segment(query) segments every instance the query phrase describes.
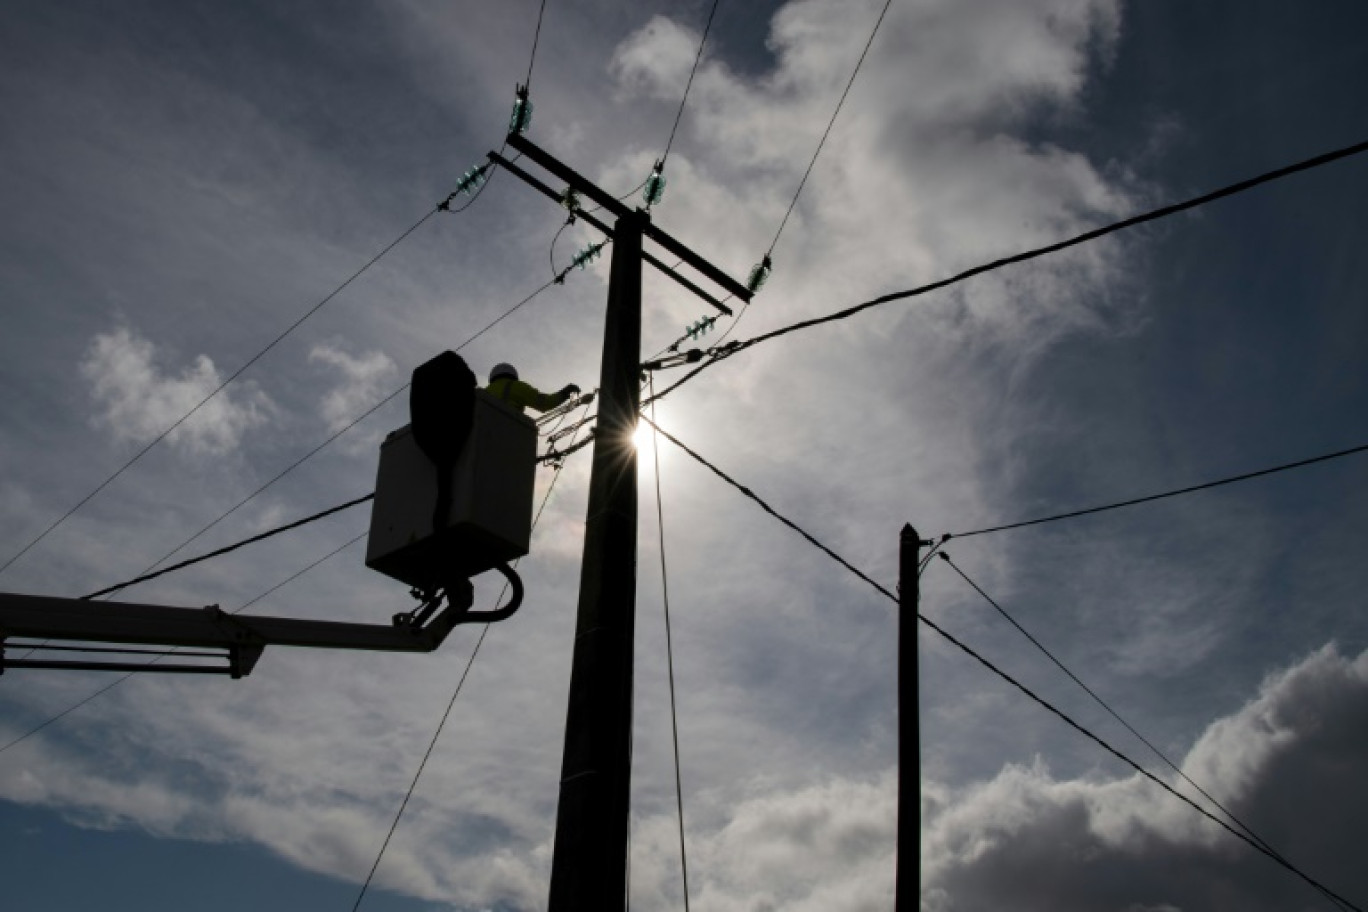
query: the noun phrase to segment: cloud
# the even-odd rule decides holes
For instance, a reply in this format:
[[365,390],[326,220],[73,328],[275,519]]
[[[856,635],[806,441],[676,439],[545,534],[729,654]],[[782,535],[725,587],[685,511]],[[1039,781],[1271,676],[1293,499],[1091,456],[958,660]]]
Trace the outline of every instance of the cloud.
[[[1038,765],[1008,767],[990,781],[959,790],[931,789],[923,798],[925,825],[923,909],[944,912],[1011,908],[1021,910],[1123,910],[1236,908],[1255,912],[1325,907],[1316,891],[1142,778],[1058,780]],[[1360,764],[1368,740],[1368,651],[1350,660],[1328,645],[1291,668],[1267,679],[1257,696],[1238,711],[1211,724],[1183,761],[1183,770],[1284,856],[1353,902],[1368,896],[1368,875],[1360,864],[1364,832],[1357,813],[1368,801]]]
[[[144,443],[163,433],[224,381],[210,357],[201,354],[177,376],[158,366],[154,343],[125,327],[95,336],[79,366],[98,407],[95,423],[110,430],[117,438]],[[235,450],[245,432],[267,423],[276,409],[271,400],[248,380],[216,395],[167,436],[167,442],[193,455],[220,455]]]
[[[782,300],[789,318],[832,311],[841,303],[955,272],[977,262],[1063,237],[1134,210],[1137,190],[1124,176],[1058,144],[1025,135],[1027,120],[1076,115],[1090,68],[1109,55],[1119,36],[1119,5],[1111,0],[1047,0],[1035,4],[983,0],[974,3],[901,5],[890,10],[775,250],[775,274],[759,303]],[[776,66],[756,79],[704,55],[668,168],[672,185],[659,211],[680,236],[706,238],[700,249],[740,275],[768,249],[869,33],[851,22],[874,23],[879,5],[807,0],[783,6],[774,19],[770,40]],[[1094,244],[1000,276],[986,276],[951,293],[967,305],[938,327],[943,332],[1029,343],[1028,354],[1076,329],[1105,327],[1119,312],[1117,295],[1102,292],[1124,276],[1116,242]],[[698,36],[658,15],[620,43],[611,65],[620,92],[660,102],[677,100]],[[649,169],[654,152],[636,149],[608,166],[604,184],[629,186]],[[860,336],[894,317],[868,314],[846,331]]]
[[339,345],[325,343],[316,345],[309,352],[309,361],[331,367],[334,373],[340,375],[340,380],[322,399],[322,413],[331,431],[337,431],[347,426],[387,395],[398,385],[396,381],[397,367],[393,360],[382,351],[376,350],[353,355]]
[[[1255,912],[1326,907],[1318,892],[1138,775],[1115,779],[1095,776],[1058,780],[1040,763],[1006,766],[992,779],[956,789],[923,782],[923,909],[927,912],[975,912],[1006,909],[1069,912],[1240,909]],[[1182,768],[1285,857],[1354,903],[1368,895],[1368,874],[1361,866],[1363,827],[1357,813],[1368,801],[1360,763],[1368,742],[1368,651],[1348,659],[1330,645],[1267,679],[1256,696],[1233,714],[1213,722],[1187,755]],[[893,891],[896,780],[890,771],[866,781],[834,777],[820,784],[789,789],[754,783],[740,787],[741,795],[704,795],[690,803],[689,845],[691,896],[699,909],[800,910],[855,912],[890,908]],[[633,885],[638,906],[667,908],[679,896],[678,842],[672,812],[653,814],[634,828]],[[1190,786],[1178,788],[1200,800]]]

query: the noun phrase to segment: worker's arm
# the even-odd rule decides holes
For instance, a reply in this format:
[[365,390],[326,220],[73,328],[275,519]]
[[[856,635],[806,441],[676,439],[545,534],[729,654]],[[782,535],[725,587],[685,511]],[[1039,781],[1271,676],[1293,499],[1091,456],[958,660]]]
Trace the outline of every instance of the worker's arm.
[[541,392],[527,383],[520,380],[515,380],[509,394],[509,398],[520,406],[534,408],[539,412],[546,412],[561,405],[579,392],[579,388],[571,383],[556,393],[548,394]]

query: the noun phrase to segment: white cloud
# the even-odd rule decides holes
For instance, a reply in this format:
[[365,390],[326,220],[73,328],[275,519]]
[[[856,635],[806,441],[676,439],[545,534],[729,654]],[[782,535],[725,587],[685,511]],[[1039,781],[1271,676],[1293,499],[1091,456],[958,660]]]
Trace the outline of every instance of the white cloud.
[[339,344],[317,344],[310,350],[309,361],[323,364],[340,374],[340,380],[321,400],[322,413],[331,431],[337,431],[346,426],[392,392],[397,385],[397,367],[392,359],[382,351],[376,350],[353,355]]
[[[112,332],[99,334],[93,339],[79,367],[98,406],[96,423],[109,429],[118,438],[144,443],[164,432],[224,381],[210,357],[201,354],[177,375],[158,366],[154,344],[124,326]],[[236,448],[245,432],[269,422],[275,407],[270,399],[247,380],[216,395],[167,436],[167,442],[195,455],[221,455]]]

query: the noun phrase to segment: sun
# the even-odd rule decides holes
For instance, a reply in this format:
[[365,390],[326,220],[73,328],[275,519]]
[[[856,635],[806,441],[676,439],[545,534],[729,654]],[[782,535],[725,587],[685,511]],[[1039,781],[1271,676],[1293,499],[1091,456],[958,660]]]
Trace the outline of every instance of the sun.
[[653,441],[653,436],[651,427],[644,422],[639,422],[633,432],[632,439],[634,449],[640,453],[649,451]]

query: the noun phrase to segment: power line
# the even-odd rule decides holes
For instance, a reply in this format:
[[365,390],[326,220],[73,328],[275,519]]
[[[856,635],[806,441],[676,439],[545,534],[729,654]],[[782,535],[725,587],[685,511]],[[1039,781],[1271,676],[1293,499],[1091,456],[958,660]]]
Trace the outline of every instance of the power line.
[[1058,252],[1135,226],[1167,217],[1245,192],[1261,185],[1335,162],[1368,151],[1368,140],[1315,156],[1168,206],[1163,207],[1080,234],[1072,238],[989,262],[944,279],[907,290],[890,293],[828,315],[798,322],[712,351],[711,356],[679,380],[659,393],[656,398],[662,398],[717,362],[759,344],[794,332],[845,319],[872,308],[903,299],[921,296],[962,282],[976,276]]
[[[764,262],[768,263],[828,137],[891,4],[891,0],[887,0],[827,125],[764,258]],[[660,161],[662,169],[673,141],[704,46],[718,3],[714,1],[699,47],[665,152]],[[751,304],[747,300],[714,344],[714,348],[719,345],[734,331]],[[688,337],[687,333],[656,355],[655,359],[667,351],[674,352]],[[723,304],[734,296],[728,295]]]
[[[714,0],[701,37],[698,48],[672,128],[660,161],[662,170],[670,151],[686,105],[694,78],[702,56],[708,35],[720,0]],[[686,895],[686,909],[687,907],[687,893]]]
[[735,480],[672,435],[662,429],[651,420],[642,415],[641,419],[713,473],[756,503],[767,513],[803,537],[811,544],[821,550],[848,570],[885,595],[897,601],[896,597],[878,583],[795,524],[780,514],[751,490]]
[[[667,662],[672,728],[680,852],[685,912],[690,909],[684,822],[684,813],[675,684],[667,570],[663,510],[663,498],[661,488],[658,440],[653,442],[652,451],[654,462],[662,588],[662,592],[667,652]],[[660,433],[654,422],[655,408],[651,405],[651,424],[653,435]]]
[[407,389],[408,383],[388,395],[288,466],[174,548],[145,569],[143,573],[148,573],[219,524],[226,518],[282,479],[291,472]]
[[[212,529],[225,519],[282,479],[287,475],[409,388],[410,384],[405,383],[358,416],[228,509],[143,570],[146,574]],[[557,282],[553,280],[546,283],[505,311],[495,319],[454,349],[459,352]]]
[[774,237],[767,251],[766,258],[772,256],[775,247],[800,196],[852,86],[863,64],[878,31],[891,5],[892,0],[886,0],[879,16],[846,86],[831,117]]
[[1112,510],[1192,493],[1308,466],[1368,451],[1368,443],[1335,452],[1204,483],[1118,502],[1038,518],[959,533],[946,533],[945,539],[964,538],[1048,523]]
[[[51,725],[159,661],[159,656],[142,666],[133,669],[79,701],[28,730],[18,737],[0,747],[0,754]],[[235,615],[297,579],[327,560],[366,537],[367,532],[363,532],[324,555],[231,612]],[[168,654],[174,654],[179,647],[174,647]]]
[[[990,596],[956,564],[947,552],[941,551],[939,555],[962,579],[1047,658],[1110,715],[1148,748],[1156,756],[1175,773],[1190,785],[1268,852],[1280,858],[1284,857],[1224,805],[1190,777],[1162,751],[1128,722],[1091,688],[1080,679],[996,601]],[[938,549],[943,542],[932,547]]]
[[336,288],[291,324],[195,405],[136,453],[117,470],[2,565],[0,569],[2,573],[144,456],[148,452],[174,431],[299,326],[334,298],[390,251],[430,219],[438,211],[435,207],[369,260]]
[[[485,623],[479,637],[414,776],[393,820],[374,862],[357,896],[352,912],[357,912],[364,897],[411,798],[450,714],[490,628],[490,623]],[[555,472],[541,503],[532,521],[531,529],[535,531],[561,473],[560,466]],[[495,604],[501,602],[509,586],[506,582]]]
[[490,623],[485,623],[453,693],[440,719],[436,730],[422,758],[412,781],[402,801],[373,864],[360,890],[353,906],[353,912],[359,908],[377,869],[420,778],[451,712],[490,628]]
[[523,82],[523,87],[530,95],[532,91],[532,64],[536,64],[536,47],[542,39],[542,16],[546,15],[546,0],[542,0],[542,4],[536,12],[536,29],[532,35],[532,52],[527,61],[527,77]]
[[[1358,912],[1363,911],[1274,852],[1232,827],[1156,776],[998,667],[925,616],[919,613],[916,618],[1005,681],[1150,781],[1216,824],[1236,838],[1291,872],[1327,896]],[[723,480],[761,506],[764,510],[800,535],[893,602],[899,604],[897,596],[862,572],[794,523],[781,515],[747,488],[727,475],[677,439],[657,427],[661,434]]]
[[109,586],[82,597],[83,600],[88,600],[120,590],[229,553],[245,546],[306,525],[372,500],[374,496],[374,492],[292,522],[263,532],[232,544],[127,581]]

